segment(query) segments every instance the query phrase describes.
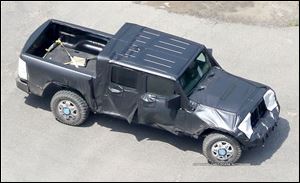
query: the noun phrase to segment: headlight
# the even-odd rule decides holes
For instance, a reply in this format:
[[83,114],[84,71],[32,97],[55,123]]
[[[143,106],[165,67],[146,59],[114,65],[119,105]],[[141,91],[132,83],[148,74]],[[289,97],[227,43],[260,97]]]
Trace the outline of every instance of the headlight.
[[251,124],[251,113],[248,113],[245,118],[240,124],[238,127],[239,131],[240,129],[250,140],[252,133],[253,135],[253,130]]
[[269,90],[265,93],[263,97],[264,99],[265,104],[268,110],[271,111],[279,105],[277,104],[274,91],[271,90],[271,89]]
[[19,57],[18,66],[18,76],[22,79],[27,80],[27,73],[26,62],[20,58]]

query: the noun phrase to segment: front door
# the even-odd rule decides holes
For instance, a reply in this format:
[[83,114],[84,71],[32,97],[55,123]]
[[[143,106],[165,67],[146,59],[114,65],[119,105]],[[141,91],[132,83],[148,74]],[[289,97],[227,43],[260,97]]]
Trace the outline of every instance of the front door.
[[140,96],[138,104],[138,119],[139,123],[150,124],[155,124],[162,127],[172,127],[176,126],[176,122],[178,118],[178,108],[168,106],[170,99],[175,96],[175,91],[174,87],[175,82],[171,80],[156,76],[150,75],[146,75],[146,82],[145,90],[146,90],[144,94]]

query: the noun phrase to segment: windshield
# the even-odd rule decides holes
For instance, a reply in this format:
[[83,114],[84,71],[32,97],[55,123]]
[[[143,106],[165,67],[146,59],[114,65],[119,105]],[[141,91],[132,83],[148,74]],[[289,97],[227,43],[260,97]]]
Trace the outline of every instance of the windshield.
[[208,56],[204,53],[206,52],[201,52],[196,58],[189,66],[185,71],[181,77],[179,79],[180,84],[182,87],[185,93],[188,95],[192,92],[193,89],[207,72],[209,71],[211,67],[211,63]]

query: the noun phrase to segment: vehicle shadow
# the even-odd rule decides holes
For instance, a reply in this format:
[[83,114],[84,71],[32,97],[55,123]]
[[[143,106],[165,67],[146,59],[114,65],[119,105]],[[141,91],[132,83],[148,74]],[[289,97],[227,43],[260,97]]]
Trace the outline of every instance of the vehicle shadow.
[[[106,115],[100,114],[91,114],[87,121],[79,127],[89,127],[95,124],[111,129],[111,131],[115,132],[132,134],[136,137],[137,141],[141,141],[145,139],[155,141],[162,141],[170,144],[182,150],[187,151],[187,150],[196,152],[201,153],[202,141],[201,141],[187,137],[179,137],[165,131],[158,129],[142,125],[132,124],[128,124],[128,122],[122,119],[117,118]],[[25,104],[26,104],[35,108],[39,108],[47,111],[51,111],[50,106],[51,96],[40,97],[33,95],[29,95],[25,97]]]
[[287,138],[289,134],[290,128],[289,123],[286,119],[282,118],[280,118],[278,122],[278,126],[275,129],[269,136],[266,140],[264,147],[256,147],[247,151],[244,152],[240,160],[239,159],[239,163],[243,164],[258,165],[262,164],[265,161],[271,158],[276,151],[281,147],[283,143]]
[[94,124],[97,124],[103,127],[109,128],[112,132],[125,133],[129,134],[134,135],[137,141],[149,140],[150,141],[161,141],[172,145],[175,147],[180,149],[184,151],[193,151],[202,154],[201,149],[202,145],[202,141],[197,140],[189,137],[180,137],[172,134],[163,130],[143,125],[135,124],[130,124],[125,120],[109,116],[109,115],[98,114],[96,115],[91,115],[88,121],[80,126],[84,127],[88,127]]
[[[159,129],[153,128],[147,126],[135,124],[129,124],[124,120],[116,118],[106,115],[92,115],[89,120],[84,126],[87,127],[92,125],[96,123],[101,126],[111,129],[111,131],[115,132],[126,133],[134,135],[137,141],[147,140],[154,141],[161,141],[172,145],[175,147],[184,151],[191,151],[203,154],[202,153],[202,145],[203,139],[198,140],[188,137],[180,137]],[[290,130],[289,122],[285,118],[280,118],[278,122],[278,126],[269,136],[265,143],[264,147],[256,147],[249,150],[244,151],[242,156],[236,165],[259,165],[271,158],[276,151],[280,148],[283,143],[287,138]]]
[[44,110],[51,111],[50,106],[51,96],[42,97],[34,95],[29,95],[23,98],[25,98],[25,104],[29,105],[35,108],[39,108]]
[[[175,147],[184,151],[191,151],[203,154],[202,153],[202,145],[203,139],[198,140],[188,137],[180,137],[159,129],[154,128],[142,125],[134,124],[128,124],[127,121],[106,115],[100,114],[91,114],[87,121],[79,127],[89,127],[95,124],[108,128],[113,132],[124,133],[134,135],[137,141],[147,140],[152,141],[161,141],[169,144]],[[280,118],[278,122],[278,126],[270,135],[266,142],[264,147],[257,147],[243,152],[242,156],[237,165],[260,165],[265,161],[271,158],[282,145],[287,138],[289,134],[290,128],[289,123],[285,118]],[[50,105],[51,97],[41,97],[30,95],[25,98],[25,103],[35,108],[40,108],[45,110],[50,111]]]
[[[129,124],[124,120],[116,118],[106,115],[92,115],[87,123],[83,126],[87,127],[92,125],[96,123],[101,126],[111,129],[111,131],[115,132],[126,133],[134,135],[137,141],[147,140],[154,141],[161,141],[172,145],[184,151],[190,151],[197,152],[202,154],[202,150],[201,150],[203,139],[198,140],[187,137],[179,137],[165,131],[149,127],[143,125],[133,124]],[[288,121],[280,117],[278,124],[278,126],[273,133],[272,132],[266,142],[264,147],[258,147],[245,151],[244,152],[238,164],[239,165],[245,164],[246,165],[260,165],[265,161],[271,158],[275,152],[279,149],[288,136],[290,129]]]

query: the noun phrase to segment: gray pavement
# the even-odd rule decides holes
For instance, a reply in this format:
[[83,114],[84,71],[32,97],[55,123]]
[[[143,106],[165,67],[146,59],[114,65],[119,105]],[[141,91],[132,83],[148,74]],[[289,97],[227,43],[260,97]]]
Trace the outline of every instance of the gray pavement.
[[[1,181],[155,181],[299,181],[299,27],[272,28],[229,23],[217,23],[191,16],[171,13],[148,6],[127,2],[26,2],[1,2]],[[201,142],[188,138],[180,138],[166,132],[142,126],[132,126],[121,120],[102,115],[92,115],[83,127],[70,127],[57,122],[54,118],[49,108],[49,98],[44,99],[33,96],[29,96],[16,88],[15,83],[18,56],[23,45],[27,38],[38,26],[49,18],[54,18],[114,34],[124,22],[131,22],[144,25],[190,39],[204,44],[214,49],[214,55],[224,69],[234,74],[250,79],[264,83],[272,87],[277,93],[282,110],[278,128],[269,138],[264,148],[256,148],[244,153],[240,161],[240,165],[229,167],[210,166],[206,164],[206,159],[201,153]]]

